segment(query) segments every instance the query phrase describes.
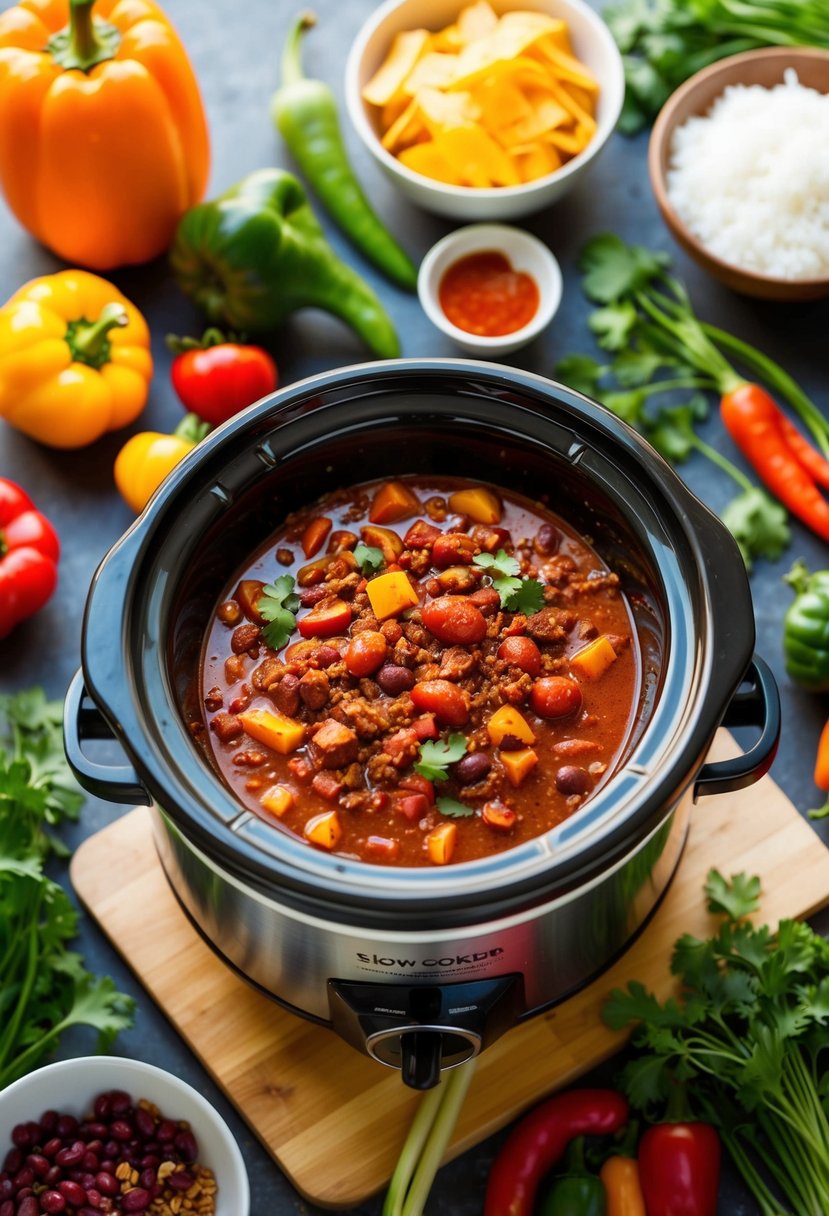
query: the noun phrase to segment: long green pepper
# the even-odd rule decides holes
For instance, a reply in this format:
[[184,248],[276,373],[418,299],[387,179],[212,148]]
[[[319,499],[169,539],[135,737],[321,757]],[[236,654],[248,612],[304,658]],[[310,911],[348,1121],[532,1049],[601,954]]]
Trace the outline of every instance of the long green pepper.
[[304,77],[300,56],[301,35],[316,22],[312,14],[305,13],[295,20],[283,50],[281,87],[274,93],[271,102],[272,119],[308,182],[330,215],[357,249],[361,252],[395,283],[412,292],[416,288],[417,270],[410,258],[391,235],[371,207],[350,165],[341,133],[335,97],[326,83]]

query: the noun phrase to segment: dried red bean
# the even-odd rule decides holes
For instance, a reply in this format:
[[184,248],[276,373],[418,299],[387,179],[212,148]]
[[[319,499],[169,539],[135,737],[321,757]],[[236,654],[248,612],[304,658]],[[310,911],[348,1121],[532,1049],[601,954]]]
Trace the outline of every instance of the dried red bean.
[[35,1176],[42,1179],[48,1173],[50,1166],[48,1159],[43,1154],[30,1154],[26,1160],[27,1164],[34,1172]]
[[47,1109],[41,1116],[39,1123],[41,1131],[46,1134],[47,1138],[55,1132],[59,1116],[58,1112],[53,1109]]
[[123,1119],[115,1119],[109,1129],[112,1139],[122,1142],[126,1142],[132,1139],[134,1134],[134,1130],[131,1124]]
[[5,1199],[0,1204],[0,1216],[14,1216],[14,1205],[13,1201],[9,1199]]
[[0,1178],[0,1200],[4,1200],[13,1194],[14,1188],[10,1178],[8,1176]]
[[113,1115],[117,1116],[122,1115],[131,1110],[132,1106],[132,1098],[127,1092],[119,1090],[114,1090],[109,1092],[111,1110]]
[[33,1195],[27,1195],[22,1201],[18,1203],[16,1211],[16,1216],[39,1216],[39,1206],[37,1198]]
[[105,1093],[97,1096],[94,1105],[94,1112],[97,1119],[102,1121],[108,1119],[111,1114],[111,1100],[109,1095]]
[[174,1142],[175,1147],[185,1162],[191,1163],[196,1160],[198,1153],[197,1143],[193,1134],[188,1130],[179,1131],[175,1137]]
[[101,1208],[103,1200],[102,1195],[93,1185],[86,1188],[86,1200],[89,1206],[99,1209]]
[[17,1172],[13,1179],[13,1183],[18,1193],[22,1189],[31,1187],[35,1180],[35,1174],[32,1168],[27,1165]]
[[103,1151],[105,1158],[118,1158],[121,1151],[121,1146],[114,1140],[110,1139],[105,1142],[103,1147]]
[[100,1168],[100,1157],[94,1152],[87,1150],[81,1162],[82,1168],[94,1172]]
[[13,1127],[11,1135],[12,1142],[17,1148],[24,1149],[31,1147],[32,1141],[29,1129],[25,1124],[18,1124]]
[[43,1180],[46,1185],[52,1187],[58,1184],[63,1176],[63,1172],[60,1167],[53,1165],[49,1169]]
[[58,1137],[53,1137],[44,1144],[42,1149],[43,1155],[50,1159],[54,1157],[57,1152],[63,1147],[63,1141]]
[[109,1129],[106,1123],[97,1121],[93,1121],[84,1125],[84,1129],[88,1135],[90,1141],[102,1141],[109,1138]]
[[144,1212],[152,1200],[152,1196],[146,1188],[140,1187],[136,1187],[122,1195],[120,1202],[122,1211],[126,1213]]
[[153,1138],[155,1131],[155,1121],[151,1113],[146,1109],[142,1107],[138,1107],[135,1112],[134,1120],[136,1129],[140,1137],[146,1141]]
[[174,1190],[182,1192],[188,1190],[195,1180],[194,1176],[189,1172],[185,1170],[178,1170],[166,1176],[165,1184],[169,1186]]
[[[156,1169],[152,1168],[144,1168],[139,1177],[138,1184],[153,1192],[157,1182],[157,1176]],[[116,1179],[112,1181],[116,1181],[116,1190],[111,1192],[104,1192],[111,1194],[117,1193],[118,1188]]]
[[56,1135],[65,1141],[75,1133],[79,1125],[77,1119],[71,1115],[60,1115],[55,1130]]
[[59,1183],[57,1188],[67,1201],[74,1206],[80,1206],[86,1204],[86,1193],[82,1187],[77,1182],[70,1180],[64,1180]]
[[40,1202],[41,1211],[49,1214],[60,1213],[66,1210],[66,1199],[59,1191],[53,1190],[49,1190],[42,1193],[39,1198]]
[[23,1163],[24,1159],[23,1154],[20,1149],[14,1148],[7,1153],[4,1162],[4,1169],[10,1174],[16,1173]]
[[86,1146],[84,1142],[77,1140],[59,1150],[55,1157],[55,1163],[60,1166],[65,1168],[69,1168],[77,1165],[81,1162],[86,1151]]
[[162,1120],[156,1130],[156,1137],[162,1144],[174,1140],[177,1130],[176,1124],[171,1120]]
[[98,1191],[107,1196],[113,1196],[117,1194],[120,1188],[118,1179],[111,1173],[100,1171],[96,1174],[95,1181],[95,1186]]

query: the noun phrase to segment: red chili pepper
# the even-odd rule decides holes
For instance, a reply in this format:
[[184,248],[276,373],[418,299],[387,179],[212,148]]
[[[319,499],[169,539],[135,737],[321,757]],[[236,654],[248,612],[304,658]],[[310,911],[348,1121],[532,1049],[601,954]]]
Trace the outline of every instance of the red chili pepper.
[[622,1095],[612,1090],[596,1089],[578,1089],[557,1095],[535,1108],[518,1123],[507,1138],[490,1171],[485,1200],[484,1216],[531,1216],[539,1184],[543,1177],[562,1156],[571,1140],[581,1135],[599,1135],[612,1134],[624,1125],[628,1117],[628,1104]]
[[829,540],[829,504],[817,488],[814,468],[807,470],[801,444],[793,447],[787,432],[781,424],[782,414],[769,394],[759,385],[744,383],[721,397],[721,415],[725,426],[732,438],[767,486],[792,513],[825,540]]
[[173,387],[185,408],[213,426],[219,425],[241,410],[274,390],[278,382],[277,368],[271,356],[261,347],[228,340],[217,330],[208,330],[200,342],[190,339],[168,338],[168,345],[177,353],[171,368]]
[[695,1123],[665,1123],[649,1127],[640,1140],[638,1159],[641,1185],[648,1216],[716,1216],[721,1152],[719,1135],[711,1125]]
[[17,624],[37,612],[51,597],[57,582],[57,566],[60,550],[58,537],[49,521],[34,508],[33,503],[20,487],[6,479],[0,477],[0,639],[6,637]]

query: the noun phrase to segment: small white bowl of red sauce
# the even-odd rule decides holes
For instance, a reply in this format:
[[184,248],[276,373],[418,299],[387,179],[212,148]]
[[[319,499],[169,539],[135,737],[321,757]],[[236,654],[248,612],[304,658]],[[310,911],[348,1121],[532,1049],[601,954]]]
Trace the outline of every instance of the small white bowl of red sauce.
[[558,262],[548,247],[532,234],[511,225],[480,223],[455,230],[434,245],[421,262],[418,278],[418,295],[423,308],[432,323],[468,354],[498,356],[515,352],[538,336],[548,326],[560,305],[563,279]]

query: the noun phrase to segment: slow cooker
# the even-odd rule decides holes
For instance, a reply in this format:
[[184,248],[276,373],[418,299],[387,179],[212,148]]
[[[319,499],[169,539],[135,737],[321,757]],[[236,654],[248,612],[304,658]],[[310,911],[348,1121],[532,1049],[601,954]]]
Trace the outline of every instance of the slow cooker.
[[[595,402],[541,377],[506,368],[460,360],[402,360],[343,369],[299,382],[249,408],[212,433],[178,466],[97,570],[86,605],[81,667],[67,697],[66,740],[68,759],[83,786],[108,801],[150,804],[160,862],[184,911],[217,953],[251,983],[297,1013],[327,1026],[420,1089],[481,1050],[509,1027],[573,993],[608,965],[646,924],[679,862],[694,801],[698,796],[740,788],[758,779],[772,763],[779,732],[779,697],[769,670],[753,652],[755,619],[744,565],[732,536],[639,435]],[[389,869],[319,852],[241,807],[194,742],[182,710],[193,694],[202,637],[223,585],[289,512],[329,489],[381,476],[424,472],[468,475],[539,498],[578,527],[622,580],[634,617],[644,662],[637,725],[618,771],[578,813],[549,833],[491,858],[433,869]],[[753,726],[760,732],[745,755],[709,764],[705,755],[720,723]],[[124,754],[116,764],[102,758],[93,740],[113,735]]]

